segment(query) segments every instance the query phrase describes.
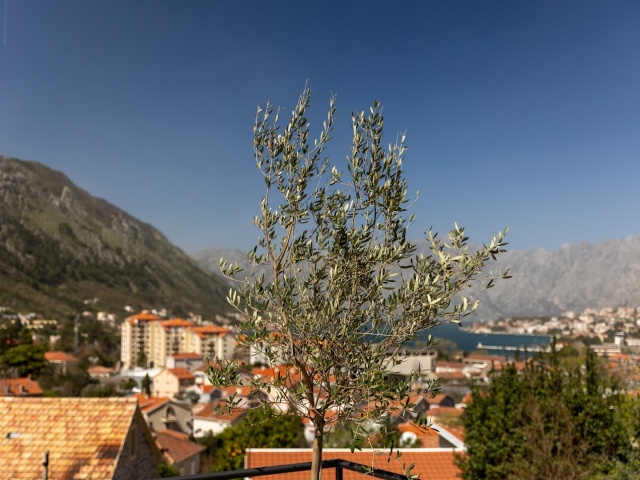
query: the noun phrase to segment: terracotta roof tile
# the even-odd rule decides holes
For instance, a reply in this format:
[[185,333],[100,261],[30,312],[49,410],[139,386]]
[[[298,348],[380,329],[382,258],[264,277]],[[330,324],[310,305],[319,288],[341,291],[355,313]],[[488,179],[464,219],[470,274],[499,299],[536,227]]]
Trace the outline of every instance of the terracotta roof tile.
[[[394,455],[390,458],[385,451],[382,455],[379,451],[371,450],[357,451],[353,453],[348,449],[323,449],[323,460],[336,459],[341,459],[401,474],[406,474],[406,466],[416,463],[411,474],[420,474],[420,478],[424,480],[451,480],[458,479],[460,472],[454,462],[454,456],[457,452],[451,449],[401,449],[402,455],[398,460]],[[311,449],[247,449],[245,460],[247,468],[252,468],[306,462],[311,462]],[[306,480],[310,477],[308,471],[294,473],[256,477],[256,480]],[[343,476],[344,480],[362,480],[362,474],[344,469]],[[323,471],[322,480],[335,480],[335,469],[330,469]]]
[[125,440],[137,408],[135,400],[123,398],[96,399],[82,398],[19,398],[5,397],[0,399],[0,435],[3,439],[0,443],[0,457],[2,461],[0,479],[34,479],[42,476],[42,453],[49,449],[49,478],[56,479],[82,478],[101,479],[112,479],[116,465],[116,460]]
[[152,412],[166,404],[170,402],[170,398],[166,397],[155,397],[151,396],[141,393],[135,394],[130,397],[136,399],[138,403],[140,408],[143,412],[148,413]]
[[170,355],[175,359],[204,359],[204,356],[200,354],[191,352],[188,352],[184,353],[177,353]]
[[130,324],[136,323],[140,321],[146,322],[151,321],[159,321],[163,320],[162,317],[143,311],[144,312],[130,316],[124,320]]
[[172,368],[166,370],[170,372],[179,379],[194,380],[195,380],[195,375],[191,372],[188,370],[184,368]]
[[160,325],[166,330],[173,327],[180,328],[193,328],[194,324],[191,322],[183,319],[177,318],[160,322]]
[[233,332],[230,329],[214,325],[207,325],[209,326],[198,327],[194,327],[193,332],[197,334],[200,338],[204,338],[208,335],[217,335],[224,336]]
[[156,432],[156,441],[161,451],[168,457],[172,464],[179,463],[206,450],[205,446],[190,441],[187,434],[164,429]]
[[48,351],[44,353],[46,361],[54,363],[59,362],[78,362],[79,358],[65,352],[59,351]]
[[201,409],[200,407],[204,404],[198,404],[197,407],[193,409],[193,416],[199,418],[215,420],[228,423],[233,425],[239,420],[247,414],[248,410],[244,408],[234,407],[229,407],[227,412],[227,406],[226,402],[220,402],[217,404],[206,403]]
[[0,396],[42,396],[43,392],[41,388],[37,382],[29,377],[23,377],[25,378],[5,379],[0,379]]

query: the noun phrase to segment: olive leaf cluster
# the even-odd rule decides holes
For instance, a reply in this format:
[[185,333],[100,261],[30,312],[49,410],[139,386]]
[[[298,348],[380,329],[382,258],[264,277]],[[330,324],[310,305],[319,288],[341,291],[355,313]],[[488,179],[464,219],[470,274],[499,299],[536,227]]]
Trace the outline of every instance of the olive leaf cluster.
[[[403,173],[403,161],[407,149],[403,133],[393,144],[383,145],[383,107],[376,101],[368,111],[351,115],[352,141],[344,172],[331,162],[325,151],[333,130],[336,111],[334,98],[330,99],[327,117],[316,140],[309,140],[310,125],[306,116],[310,101],[310,90],[305,87],[286,125],[280,125],[281,112],[268,105],[257,113],[254,128],[254,156],[265,183],[265,194],[254,222],[262,233],[257,246],[247,256],[254,266],[268,267],[269,275],[253,275],[221,260],[223,274],[239,283],[231,290],[227,300],[242,313],[240,342],[255,349],[272,364],[288,365],[281,375],[266,382],[256,379],[256,386],[269,390],[272,402],[311,419],[320,449],[327,424],[345,420],[352,426],[373,421],[388,410],[389,405],[407,394],[414,379],[389,383],[389,369],[400,362],[402,349],[420,334],[443,322],[457,322],[478,307],[473,296],[454,297],[467,290],[489,260],[505,250],[502,232],[481,248],[470,250],[464,230],[456,225],[445,242],[429,230],[430,255],[416,255],[416,245],[407,239],[407,232],[415,217],[407,213],[411,203],[407,193],[407,181]],[[232,367],[215,371],[217,382],[232,381]],[[480,279],[476,291],[490,285],[491,278]]]

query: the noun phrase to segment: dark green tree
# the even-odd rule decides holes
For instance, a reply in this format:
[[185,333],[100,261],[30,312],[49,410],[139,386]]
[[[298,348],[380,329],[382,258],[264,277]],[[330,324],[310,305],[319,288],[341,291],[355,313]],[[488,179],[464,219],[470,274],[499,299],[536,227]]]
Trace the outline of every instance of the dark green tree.
[[7,350],[0,358],[0,364],[4,370],[6,375],[16,377],[25,377],[29,375],[37,376],[41,372],[47,367],[47,362],[44,356],[45,348],[42,346],[33,344],[21,344]]
[[150,378],[148,373],[147,373],[141,382],[142,392],[150,396],[151,394],[151,386],[152,382]]
[[520,374],[513,365],[504,369],[501,375],[493,379],[487,391],[476,390],[466,412],[465,419],[467,454],[458,458],[463,479],[588,479],[610,468],[612,458],[623,461],[631,451],[630,435],[621,416],[622,399],[597,371],[595,359],[589,355],[584,375],[578,370],[568,371],[560,367],[558,356],[554,351],[549,357],[536,364],[531,364]]
[[208,435],[198,440],[207,447],[206,455],[209,459],[210,471],[226,471],[244,468],[244,457],[246,448],[292,448],[305,446],[302,421],[299,417],[288,415],[276,415],[267,408],[259,408],[250,411],[245,421],[235,426],[226,429],[216,436]]
[[16,320],[5,319],[7,320],[0,320],[0,355],[4,354],[9,349],[19,344],[19,341],[22,328],[20,322]]
[[166,478],[180,476],[181,474],[180,470],[175,466],[164,463],[160,463],[157,467],[157,474],[158,478]]

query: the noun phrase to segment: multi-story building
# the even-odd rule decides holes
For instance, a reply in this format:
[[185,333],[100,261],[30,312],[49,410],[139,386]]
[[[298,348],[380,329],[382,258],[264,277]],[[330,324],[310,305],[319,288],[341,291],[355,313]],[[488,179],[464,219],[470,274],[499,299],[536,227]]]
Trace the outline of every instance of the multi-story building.
[[150,332],[150,325],[155,322],[162,321],[162,318],[152,314],[147,311],[142,311],[141,313],[128,317],[123,321],[121,329],[121,360],[123,369],[130,369],[137,366],[146,367],[150,365],[152,354],[152,338]]
[[178,318],[152,323],[150,329],[150,333],[153,340],[153,346],[151,359],[154,366],[165,366],[167,356],[174,355],[180,353],[190,352],[188,341],[189,337],[189,333],[195,326],[192,322]]
[[124,319],[121,331],[121,357],[122,369],[130,369],[137,366],[144,367],[158,367],[163,368],[167,366],[167,358],[176,354],[193,353],[220,360],[233,358],[236,342],[235,337],[232,330],[215,325],[197,326],[193,322],[177,318],[166,320],[143,310],[143,312]]
[[190,345],[191,351],[212,359],[225,360],[232,360],[236,343],[235,337],[230,329],[213,325],[208,326],[194,327],[190,333]]

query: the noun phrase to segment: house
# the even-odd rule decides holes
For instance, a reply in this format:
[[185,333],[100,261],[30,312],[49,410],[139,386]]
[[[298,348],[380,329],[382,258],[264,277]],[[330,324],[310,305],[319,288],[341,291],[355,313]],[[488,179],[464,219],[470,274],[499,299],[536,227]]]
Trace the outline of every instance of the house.
[[[196,403],[208,403],[216,400],[221,397],[221,390],[217,387],[210,384],[197,383],[195,384],[185,389],[185,396],[190,399],[197,397]],[[197,382],[197,376],[195,381]]]
[[398,356],[399,363],[390,367],[391,373],[407,377],[415,373],[419,372],[421,376],[431,376],[435,373],[437,355],[435,351],[406,347]]
[[109,378],[116,373],[116,369],[97,365],[89,368],[87,370],[88,375],[92,378],[97,379],[102,379]]
[[44,353],[46,361],[54,365],[59,372],[65,374],[69,365],[69,364],[76,363],[80,361],[80,359],[72,355],[65,352],[57,351],[48,351]]
[[290,391],[295,390],[301,382],[302,374],[298,368],[284,365],[280,365],[272,367],[256,367],[252,368],[251,372],[254,376],[259,377],[261,381],[270,386],[270,388],[265,389],[264,393],[268,398],[270,403],[282,413],[288,412],[290,408]]
[[6,379],[0,379],[0,396],[31,397],[40,397],[44,394],[38,383],[30,377]]
[[178,469],[181,475],[191,475],[200,474],[200,464],[201,466],[200,455],[207,447],[190,441],[188,435],[170,430],[160,430],[155,432],[157,444],[164,456],[168,464],[172,465]]
[[188,435],[192,434],[192,415],[190,405],[165,397],[154,397],[142,393],[134,394],[131,398],[137,399],[139,406],[148,425],[152,432],[165,429],[184,433]]
[[426,397],[429,408],[440,407],[455,407],[455,400],[447,394],[441,393],[430,398]]
[[217,404],[200,404],[194,405],[192,409],[193,415],[193,437],[199,438],[210,432],[214,435],[218,434],[228,427],[237,425],[246,415],[248,411],[247,409],[229,407],[224,401]]
[[153,396],[160,397],[175,397],[184,393],[187,388],[195,384],[195,375],[185,368],[174,368],[172,369],[165,369],[153,378],[153,385],[152,390]]
[[[161,460],[161,454],[134,399],[122,398],[33,398],[1,397],[0,402],[0,430],[2,437],[0,444],[0,457],[2,461],[0,479],[32,480],[36,478],[49,478],[59,480],[70,480],[83,478],[95,480],[119,480],[156,478],[157,465]],[[43,465],[44,453],[48,451],[48,463]]]
[[[365,449],[359,450],[325,448],[323,452],[323,460],[341,459],[392,472],[402,475],[406,475],[407,469],[411,464],[415,464],[410,474],[420,474],[420,478],[427,480],[453,480],[459,478],[460,471],[454,461],[455,455],[462,450],[452,448],[448,449],[440,448],[411,448],[394,450],[393,455],[380,454],[380,450],[374,449]],[[253,468],[289,464],[311,462],[312,454],[312,449],[264,449],[248,448],[245,454],[245,468]],[[282,475],[267,475],[254,478],[257,480],[305,480],[309,478],[309,471],[301,471]],[[363,474],[344,469],[342,479],[347,480],[363,480]],[[336,469],[327,469],[322,472],[322,480],[336,480]],[[401,452],[401,456],[397,457],[397,451]]]

